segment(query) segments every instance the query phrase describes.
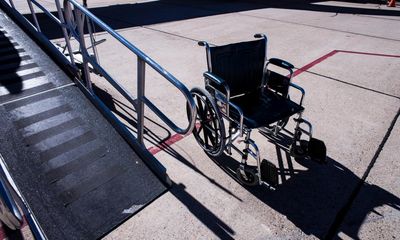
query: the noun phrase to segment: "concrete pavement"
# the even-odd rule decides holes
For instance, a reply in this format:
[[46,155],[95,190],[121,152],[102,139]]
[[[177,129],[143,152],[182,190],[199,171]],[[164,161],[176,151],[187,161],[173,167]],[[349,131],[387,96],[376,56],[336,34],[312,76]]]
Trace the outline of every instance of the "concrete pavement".
[[[171,190],[109,234],[105,239],[305,239],[324,238],[330,233],[340,232],[334,238],[387,239],[400,238],[398,227],[400,199],[397,157],[399,153],[399,127],[397,121],[400,105],[400,45],[400,8],[388,8],[372,1],[348,1],[344,2],[326,1],[221,1],[121,1],[89,1],[89,9],[112,26],[121,34],[173,74],[188,87],[203,86],[202,72],[206,70],[205,50],[195,44],[199,39],[218,45],[251,39],[254,33],[265,33],[269,37],[268,57],[278,57],[287,60],[303,71],[293,80],[306,89],[305,118],[313,123],[316,137],[326,142],[328,151],[328,163],[324,165],[290,158],[285,150],[271,143],[257,131],[253,136],[262,151],[262,156],[280,167],[280,185],[276,191],[262,187],[244,188],[228,174],[236,163],[237,156],[212,159],[203,152],[192,136],[185,137],[155,155],[166,167],[174,185]],[[98,46],[101,62],[110,73],[135,95],[136,91],[136,58],[108,35],[99,31],[96,38],[108,40]],[[151,70],[147,69],[146,95],[182,126],[187,123],[184,100],[174,88]],[[103,79],[95,76],[94,82],[114,103],[114,112],[134,130],[135,112]],[[146,108],[148,132],[146,146],[150,148],[174,134]],[[53,41],[61,42],[54,33]],[[20,9],[26,9],[21,1]]]

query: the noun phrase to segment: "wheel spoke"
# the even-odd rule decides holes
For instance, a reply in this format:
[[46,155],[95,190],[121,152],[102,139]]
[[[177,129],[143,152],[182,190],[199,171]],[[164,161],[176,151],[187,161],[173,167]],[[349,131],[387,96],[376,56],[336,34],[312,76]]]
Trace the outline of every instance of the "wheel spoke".
[[194,89],[191,91],[196,104],[196,108],[197,112],[195,120],[197,127],[194,129],[193,134],[197,141],[205,151],[209,154],[213,156],[218,156],[223,150],[224,143],[223,138],[225,136],[224,132],[223,123],[218,111],[218,107],[214,103],[214,99],[206,92],[202,90],[198,89]]
[[213,146],[214,149],[216,146],[216,140],[212,134],[209,134],[209,138]]
[[204,110],[205,110],[203,106],[202,100],[201,96],[197,96],[198,108],[199,114],[201,119],[202,117],[204,120],[205,113],[204,115]]
[[198,134],[200,134],[200,133],[203,129],[203,125],[200,125],[200,126],[197,131]]
[[204,128],[203,134],[204,138],[204,142],[207,148],[208,148],[208,129],[206,128]]

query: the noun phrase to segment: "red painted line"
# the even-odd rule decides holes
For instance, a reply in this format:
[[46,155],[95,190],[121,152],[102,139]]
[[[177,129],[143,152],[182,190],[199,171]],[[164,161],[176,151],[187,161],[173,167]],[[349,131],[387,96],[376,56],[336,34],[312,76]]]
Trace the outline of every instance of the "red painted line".
[[[298,69],[294,72],[293,77],[294,77],[308,70],[314,66],[329,58],[338,53],[343,53],[356,54],[374,56],[400,58],[400,55],[380,54],[376,53],[360,52],[355,51],[339,50],[334,50],[313,61]],[[154,155],[168,147],[188,136],[192,134],[183,135],[179,134],[174,134],[168,139],[164,142],[157,144],[159,145],[153,146],[148,148],[148,151],[153,155]]]
[[300,68],[294,72],[293,77],[294,77],[306,71],[312,67],[320,63],[330,57],[334,55],[339,52],[336,50],[334,50],[327,54],[326,54],[323,56],[304,66]]
[[341,50],[337,50],[337,52],[343,53],[358,54],[363,55],[378,56],[385,57],[400,58],[400,55],[383,54],[375,53],[361,52],[353,51]]
[[177,134],[175,134],[170,137],[170,138],[163,142],[158,144],[155,146],[149,147],[147,150],[153,155],[154,155],[168,147],[179,141],[185,137],[185,135]]

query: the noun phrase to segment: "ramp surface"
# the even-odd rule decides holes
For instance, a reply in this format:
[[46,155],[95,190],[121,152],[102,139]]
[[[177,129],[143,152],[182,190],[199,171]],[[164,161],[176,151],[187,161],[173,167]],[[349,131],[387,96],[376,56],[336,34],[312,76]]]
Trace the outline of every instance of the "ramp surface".
[[104,118],[75,85],[25,34],[0,11],[0,143],[0,152],[7,163],[12,175],[49,239],[92,239],[101,237],[164,192],[166,187],[143,162],[124,140]]

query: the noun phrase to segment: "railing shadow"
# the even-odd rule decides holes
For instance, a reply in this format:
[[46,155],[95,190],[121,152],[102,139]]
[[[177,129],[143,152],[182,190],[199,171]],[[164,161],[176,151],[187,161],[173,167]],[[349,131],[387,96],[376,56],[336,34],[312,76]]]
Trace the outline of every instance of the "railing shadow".
[[[151,130],[147,127],[145,127],[145,132],[144,137],[146,141],[159,148],[182,163],[188,167],[192,169],[197,173],[206,178],[210,182],[238,200],[241,201],[241,199],[236,196],[230,191],[219,184],[213,179],[209,177],[201,171],[194,165],[190,161],[186,159],[168,144],[167,145],[167,140],[171,138],[171,133],[168,129],[149,118],[146,116],[146,120],[154,124],[154,126],[163,130],[165,135],[162,137]],[[136,132],[137,126],[137,122],[135,117],[131,113],[136,111],[133,108],[112,97],[109,93],[93,84],[93,89],[96,94],[111,111],[119,117],[128,123],[125,126],[133,132]]]
[[189,211],[210,230],[220,239],[234,239],[235,231],[227,224],[192,196],[185,190],[185,185],[178,183],[180,184],[173,183],[172,187],[170,191],[182,204],[186,206]]
[[[232,229],[218,217],[192,196],[185,189],[186,187],[181,183],[177,183],[173,182],[170,192],[200,221],[216,235],[221,239],[233,239],[234,230]],[[161,148],[176,159],[192,169],[197,173],[228,194],[240,201],[242,200],[236,196],[230,191],[205,174],[189,161],[168,145],[166,142],[171,136],[169,130],[147,117],[146,119],[165,131],[166,135],[165,137],[161,137],[146,127],[145,130],[145,139],[152,144]],[[114,98],[107,92],[93,84],[94,92],[112,112],[128,123],[125,126],[135,133],[137,126],[136,118],[130,113],[135,112],[133,107],[128,106],[122,102]]]
[[[115,98],[106,91],[100,88],[93,84],[93,90],[97,97],[99,97],[102,101],[109,109],[111,111],[118,117],[122,119],[126,122],[125,126],[132,132],[137,134],[137,124],[136,111],[135,106],[129,106],[125,103]],[[157,127],[163,131],[163,134],[157,134],[150,130],[149,128],[145,127],[144,132],[145,136],[145,140],[149,142],[154,145],[160,144],[160,143],[165,141],[171,137],[171,132],[167,128],[147,117],[145,117],[146,121],[149,121]]]
[[5,30],[0,30],[0,87],[4,87],[7,92],[11,94],[17,94],[21,93],[23,88],[23,84],[22,80],[17,73],[18,68],[20,67],[21,59],[17,50],[14,45],[10,40],[8,36],[5,35]]
[[[15,43],[11,42],[12,38],[6,35],[7,31],[0,28],[0,103],[3,103],[2,95],[5,96],[8,94],[15,95],[19,94],[23,92],[23,79],[16,73],[20,68],[21,62],[22,60],[16,47]],[[1,224],[0,229],[6,238],[15,240],[24,239],[23,234],[20,229],[14,230],[8,228],[5,224]]]
[[[288,147],[291,142],[290,132],[283,131],[275,137],[267,134],[263,135],[275,146],[278,163],[278,173],[280,177],[280,183],[276,190],[272,190],[264,186],[246,187],[247,191],[278,212],[282,214],[306,234],[315,236],[319,238],[325,238],[339,211],[346,203],[356,185],[362,180],[338,161],[328,157],[327,164],[321,164],[305,159],[295,159],[290,156]],[[364,200],[365,204],[354,206],[356,217],[352,219],[352,228],[347,227],[340,229],[349,237],[357,239],[359,230],[366,216],[378,206],[388,205],[400,211],[400,198],[375,185],[363,183],[363,191],[365,196],[372,196]],[[221,223],[219,219],[185,191],[184,184],[173,184],[171,191],[176,198],[180,201],[206,226],[222,239],[230,238],[235,231]],[[206,179],[211,183],[229,195],[241,201],[235,194],[204,173],[170,146],[167,141],[171,135],[168,130],[164,128],[168,133],[165,137],[161,137],[147,128],[145,138],[150,142]],[[116,105],[125,109],[129,106],[123,105],[106,92],[95,87],[95,91],[111,110],[129,123],[129,128],[135,129],[135,118],[130,113],[117,110]],[[227,155],[223,155],[217,158],[210,158],[217,164],[236,181],[236,170],[239,165],[239,161]],[[133,107],[129,111],[134,111]],[[294,167],[299,165],[303,167]]]

